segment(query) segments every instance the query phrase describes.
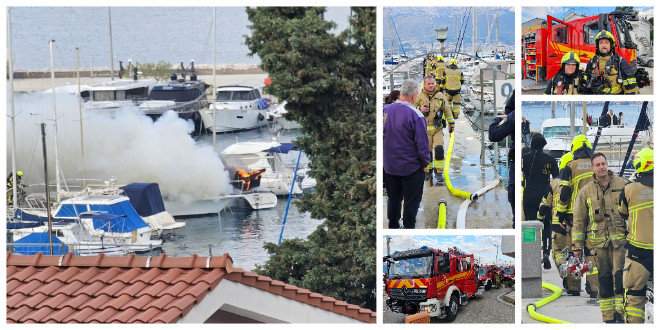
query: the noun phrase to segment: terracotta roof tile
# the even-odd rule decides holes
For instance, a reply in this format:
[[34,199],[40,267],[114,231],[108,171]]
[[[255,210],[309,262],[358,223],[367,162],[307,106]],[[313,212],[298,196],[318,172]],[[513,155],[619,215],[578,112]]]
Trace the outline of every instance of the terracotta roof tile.
[[179,281],[179,280],[181,276],[184,272],[183,270],[176,268],[172,268],[167,271],[162,273],[158,276],[150,281],[150,283],[154,283],[160,281],[169,284],[173,283],[175,281]]
[[83,282],[79,281],[74,281],[70,283],[60,287],[59,289],[53,292],[53,294],[57,294],[62,293],[68,295],[72,295],[82,288],[85,284]]
[[147,283],[141,282],[137,282],[127,286],[118,292],[117,295],[128,294],[126,295],[135,296],[141,295],[140,293],[144,290],[149,286]]
[[54,296],[49,297],[35,307],[38,309],[45,306],[48,306],[56,308],[63,304],[71,298],[67,295],[61,293]]
[[107,303],[112,300],[112,296],[105,294],[101,294],[103,295],[96,296],[89,300],[84,303],[86,304],[81,305],[80,308],[83,308],[90,307],[96,310],[102,309],[100,308]]
[[59,272],[47,280],[52,281],[57,280],[61,281],[65,283],[71,283],[76,280],[77,280],[77,276],[81,271],[81,269],[76,267],[70,267],[63,270],[61,269],[60,268]]
[[135,282],[137,277],[141,275],[143,272],[141,269],[137,268],[133,268],[123,272],[116,280],[124,283],[131,284]]
[[17,309],[12,309],[14,310],[7,309],[7,320],[11,320],[15,322],[18,322],[24,317],[30,313],[34,311],[33,310],[32,308],[26,305],[24,305]]
[[127,321],[140,313],[140,311],[136,309],[131,307],[116,314],[109,318],[106,322],[127,323],[129,322]]
[[65,319],[72,314],[76,312],[76,309],[73,308],[69,306],[67,306],[60,309],[56,312],[49,316],[45,319],[45,322],[55,322],[59,323],[63,321]]
[[155,300],[154,301],[151,297],[150,300],[151,302],[146,305],[141,308],[143,309],[147,309],[151,307],[154,307],[162,310],[163,309],[173,301],[177,298],[176,297],[171,295],[165,295],[161,297]]
[[30,320],[38,323],[41,322],[45,321],[44,319],[50,316],[55,310],[51,308],[46,306],[39,309],[34,312],[27,315],[23,318],[21,319],[22,323]]
[[224,279],[243,284],[336,313],[352,317],[361,321],[375,323],[376,316],[374,312],[251,272],[247,272],[239,268],[233,268],[231,257],[227,254],[211,257],[193,255],[189,257],[170,257],[164,254],[153,257],[141,257],[133,255],[121,257],[105,256],[75,256],[70,253],[63,256],[47,256],[39,253],[32,256],[24,256],[7,253],[7,323],[145,323],[169,323],[176,322],[185,315]]
[[131,301],[130,306],[136,308],[140,310],[145,310],[151,307],[147,305],[159,300],[154,300],[153,297],[147,295],[143,295],[138,298]]

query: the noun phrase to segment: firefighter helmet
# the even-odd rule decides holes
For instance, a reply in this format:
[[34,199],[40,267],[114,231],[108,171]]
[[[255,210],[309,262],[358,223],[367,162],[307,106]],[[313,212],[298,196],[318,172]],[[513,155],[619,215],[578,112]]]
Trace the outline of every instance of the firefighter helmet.
[[450,65],[457,65],[457,60],[455,59],[453,59],[450,61]]
[[23,176],[23,172],[21,171],[17,171],[17,176]]
[[633,166],[637,173],[648,172],[653,170],[653,150],[649,148],[644,148],[638,152],[635,156],[633,162]]
[[569,162],[572,160],[573,160],[573,154],[571,153],[566,153],[560,158],[559,169],[560,170],[564,168],[567,164]]
[[598,44],[600,39],[602,39],[606,38],[610,40],[611,48],[610,52],[611,51],[617,46],[613,35],[609,32],[605,30],[602,30],[596,35],[595,40],[595,46],[597,50],[598,48]]
[[444,57],[442,55],[438,55],[437,57],[437,61],[442,62],[444,62]]
[[573,64],[578,65],[579,63],[579,61],[575,53],[571,51],[571,52],[566,53],[562,58],[561,64]]
[[580,148],[584,146],[586,146],[590,149],[592,148],[591,144],[588,140],[585,135],[580,134],[573,139],[571,145],[571,153],[573,153]]

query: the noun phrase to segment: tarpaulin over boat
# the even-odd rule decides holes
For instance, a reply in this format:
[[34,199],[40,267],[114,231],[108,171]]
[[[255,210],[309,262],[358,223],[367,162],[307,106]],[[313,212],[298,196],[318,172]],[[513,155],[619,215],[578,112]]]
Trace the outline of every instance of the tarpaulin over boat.
[[126,233],[144,227],[148,227],[148,225],[140,216],[133,207],[128,198],[123,196],[118,198],[102,198],[106,196],[100,196],[96,197],[91,197],[80,199],[73,199],[64,201],[56,215],[59,218],[75,218],[89,212],[98,211],[92,213],[104,213],[118,217],[109,220],[98,215],[98,219],[104,219],[98,223],[94,216],[94,225],[95,229],[101,229],[101,223],[105,224],[106,221],[111,221],[110,230],[102,229],[108,231]]
[[121,188],[130,200],[130,202],[140,216],[145,217],[153,215],[165,211],[162,197],[158,183],[132,183]]
[[283,143],[278,146],[265,150],[267,152],[287,153],[292,150],[298,150],[297,146],[291,143]]
[[[14,249],[14,253],[25,255],[33,255],[40,252],[45,255],[50,255],[49,237],[49,233],[32,233],[14,242],[17,243],[33,243],[36,245],[15,245]],[[66,246],[62,246],[62,241],[58,239],[55,235],[52,235],[52,243],[60,245],[53,245],[53,255],[62,255],[69,252],[69,248]]]

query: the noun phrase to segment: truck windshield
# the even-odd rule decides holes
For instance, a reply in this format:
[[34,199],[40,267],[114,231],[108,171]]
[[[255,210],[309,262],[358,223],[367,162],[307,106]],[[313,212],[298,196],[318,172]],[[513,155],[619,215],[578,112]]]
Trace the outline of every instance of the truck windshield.
[[397,260],[397,263],[390,265],[389,278],[393,279],[396,278],[427,278],[432,276],[433,264],[433,256],[427,256],[423,257],[417,257]]
[[620,46],[627,49],[636,49],[636,45],[632,37],[628,28],[625,20],[620,18],[614,18],[614,22],[617,28]]
[[506,275],[513,275],[514,273],[514,269],[512,268],[506,268],[503,270],[503,274]]
[[479,271],[479,276],[487,276],[487,269],[485,268],[480,268]]

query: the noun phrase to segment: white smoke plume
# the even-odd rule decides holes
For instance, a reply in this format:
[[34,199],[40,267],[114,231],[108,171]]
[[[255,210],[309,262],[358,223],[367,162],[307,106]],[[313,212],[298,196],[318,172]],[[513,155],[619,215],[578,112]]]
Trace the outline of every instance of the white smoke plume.
[[[155,122],[141,113],[137,107],[129,106],[116,110],[83,110],[83,122],[86,176],[88,183],[100,183],[114,177],[120,185],[135,182],[157,182],[160,186],[163,197],[171,201],[188,202],[204,196],[216,196],[226,194],[231,191],[228,174],[221,160],[211,146],[197,143],[189,134],[193,129],[192,123],[182,120],[173,112],[168,112]],[[31,185],[29,192],[43,192],[44,175],[40,123],[45,122],[46,128],[50,182],[55,182],[55,131],[53,117],[52,94],[44,93],[15,95],[16,119],[16,169],[24,171],[24,182]],[[58,151],[62,173],[72,191],[81,188],[83,164],[81,154],[80,121],[77,95],[56,93],[57,109]],[[11,170],[11,127],[9,117],[7,123],[7,175]]]

